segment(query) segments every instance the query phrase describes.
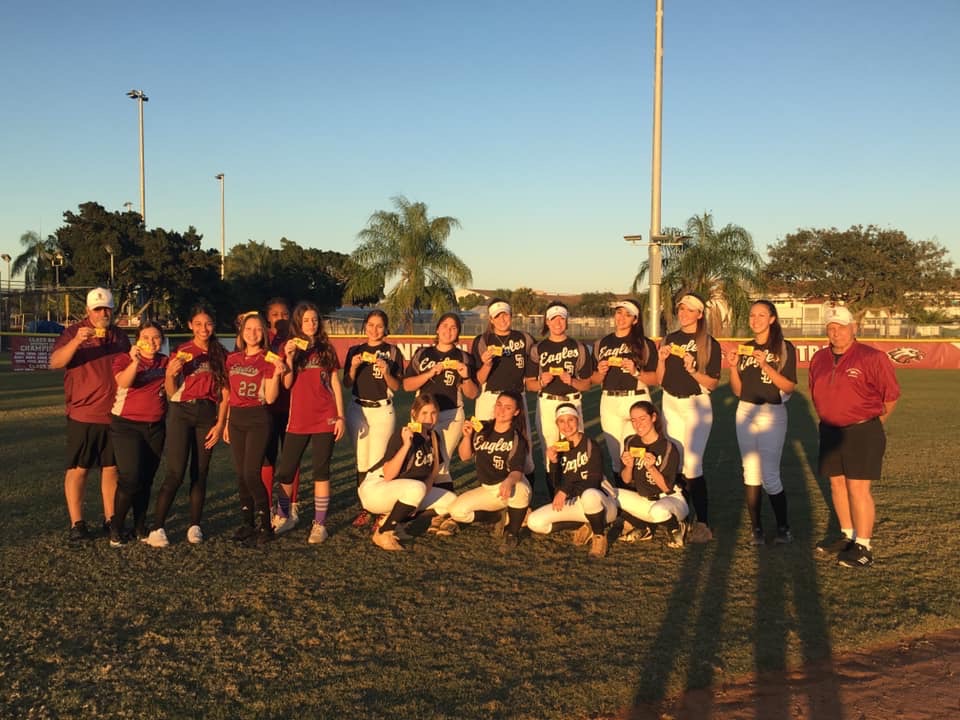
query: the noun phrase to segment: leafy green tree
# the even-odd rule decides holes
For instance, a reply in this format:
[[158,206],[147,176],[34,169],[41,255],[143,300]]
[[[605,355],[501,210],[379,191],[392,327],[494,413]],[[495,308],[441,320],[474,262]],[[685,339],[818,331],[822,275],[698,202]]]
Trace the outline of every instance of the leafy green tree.
[[580,301],[577,303],[576,312],[580,317],[586,317],[601,318],[613,316],[613,309],[610,304],[618,297],[611,292],[591,292],[580,295]]
[[51,262],[59,251],[55,236],[50,236],[44,241],[35,231],[28,231],[21,235],[20,243],[24,248],[23,252],[14,259],[11,269],[12,275],[24,274],[25,288],[39,288],[46,284],[53,284],[56,272]]
[[475,293],[471,293],[460,298],[458,302],[460,309],[465,310],[470,310],[482,305],[486,305],[487,299],[483,296]]
[[900,230],[857,225],[846,230],[830,229],[799,229],[768,248],[769,261],[765,269],[766,276],[775,289],[803,296],[818,295],[846,303],[859,310],[877,309],[916,310],[919,305],[934,305],[938,296],[951,289],[954,284],[951,261],[947,257],[947,250],[934,241],[912,241]]
[[542,314],[549,301],[542,296],[538,295],[529,287],[522,287],[515,290],[508,295],[515,315],[526,316]]
[[367,227],[358,234],[359,246],[352,255],[359,271],[348,281],[345,296],[350,303],[389,285],[384,305],[396,326],[406,332],[412,332],[414,311],[429,308],[438,313],[456,308],[455,286],[466,286],[473,280],[470,270],[446,245],[453,229],[461,225],[455,217],[429,218],[425,203],[412,203],[401,195],[393,199],[397,212],[377,211],[370,217]]
[[[718,230],[714,228],[712,215],[706,212],[688,219],[685,229],[686,239],[678,246],[663,246],[663,273],[661,291],[662,310],[668,326],[673,322],[673,305],[677,294],[683,291],[694,291],[706,298],[708,303],[707,320],[712,333],[716,335],[732,333],[744,325],[749,312],[750,293],[762,287],[762,259],[755,250],[750,232],[740,226],[729,224]],[[650,272],[648,260],[641,264],[633,285],[634,293]],[[663,235],[677,235],[676,231],[665,231]]]

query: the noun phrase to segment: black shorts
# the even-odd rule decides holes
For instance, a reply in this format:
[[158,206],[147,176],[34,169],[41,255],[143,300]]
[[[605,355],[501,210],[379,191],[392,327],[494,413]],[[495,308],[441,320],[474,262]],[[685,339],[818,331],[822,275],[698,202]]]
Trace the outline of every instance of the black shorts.
[[878,418],[863,423],[842,427],[832,426],[821,422],[819,428],[820,451],[819,464],[819,474],[828,477],[844,476],[849,479],[880,481],[882,462],[886,443],[884,427]]
[[76,468],[87,469],[99,467],[110,467],[116,465],[109,429],[110,424],[88,423],[76,421],[67,417],[67,443],[66,466],[67,471]]

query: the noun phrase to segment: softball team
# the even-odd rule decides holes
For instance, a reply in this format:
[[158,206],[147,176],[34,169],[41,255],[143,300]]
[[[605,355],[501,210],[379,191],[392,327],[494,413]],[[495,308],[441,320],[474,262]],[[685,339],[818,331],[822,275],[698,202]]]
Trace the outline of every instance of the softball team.
[[691,542],[709,542],[713,537],[708,518],[708,492],[703,470],[703,458],[713,421],[713,410],[709,393],[718,387],[721,368],[721,349],[719,343],[706,332],[705,301],[695,294],[687,293],[678,300],[676,307],[680,328],[664,338],[659,351],[657,378],[663,389],[663,415],[667,435],[682,449],[681,477],[698,519],[690,535]]
[[736,415],[736,434],[741,454],[747,506],[752,528],[752,540],[755,545],[766,544],[761,522],[761,488],[766,491],[777,522],[776,543],[785,544],[792,541],[787,511],[787,501],[780,476],[780,461],[787,428],[787,414],[785,405],[796,385],[796,352],[793,344],[784,339],[775,306],[769,300],[758,300],[750,308],[749,324],[754,337],[729,353],[731,391],[739,398]]
[[308,443],[312,443],[312,454],[314,489],[314,518],[308,540],[310,544],[320,544],[329,537],[325,524],[330,498],[330,466],[334,445],[345,433],[344,403],[337,356],[323,328],[318,307],[311,303],[302,302],[294,310],[291,327],[291,337],[283,347],[287,364],[293,371],[284,375],[283,383],[290,392],[290,409],[285,441],[276,474],[280,489],[278,500],[276,533],[284,532],[289,524],[293,481]]

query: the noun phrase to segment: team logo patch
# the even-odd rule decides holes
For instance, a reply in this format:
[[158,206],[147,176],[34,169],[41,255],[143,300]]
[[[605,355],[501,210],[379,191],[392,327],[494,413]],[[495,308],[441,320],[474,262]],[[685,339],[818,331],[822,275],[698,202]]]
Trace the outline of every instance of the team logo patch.
[[894,362],[900,364],[909,364],[909,363],[922,360],[925,356],[923,352],[915,348],[903,347],[896,348],[887,352],[888,357]]

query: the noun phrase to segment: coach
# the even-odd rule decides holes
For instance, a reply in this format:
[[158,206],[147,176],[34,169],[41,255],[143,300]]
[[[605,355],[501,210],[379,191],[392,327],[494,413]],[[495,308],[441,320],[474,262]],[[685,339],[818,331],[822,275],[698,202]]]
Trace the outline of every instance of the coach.
[[50,369],[65,368],[64,379],[67,421],[67,451],[64,490],[71,526],[69,536],[70,542],[78,542],[92,537],[83,519],[82,505],[88,470],[93,467],[101,468],[101,488],[105,524],[112,518],[118,474],[109,437],[110,413],[116,394],[116,385],[112,370],[113,356],[131,351],[128,337],[113,326],[113,297],[110,290],[98,287],[89,292],[86,299],[86,318],[66,328],[55,343],[50,362]]
[[818,545],[817,553],[827,558],[835,553],[839,564],[848,567],[865,567],[872,564],[871,540],[875,516],[875,507],[871,492],[871,481],[880,480],[882,460],[886,443],[884,425],[899,398],[900,389],[891,363],[885,353],[855,341],[856,323],[846,307],[832,307],[827,310],[825,325],[830,346],[815,353],[809,366],[809,383],[814,404],[820,419],[820,473],[830,478],[832,500],[844,537],[832,543]]

